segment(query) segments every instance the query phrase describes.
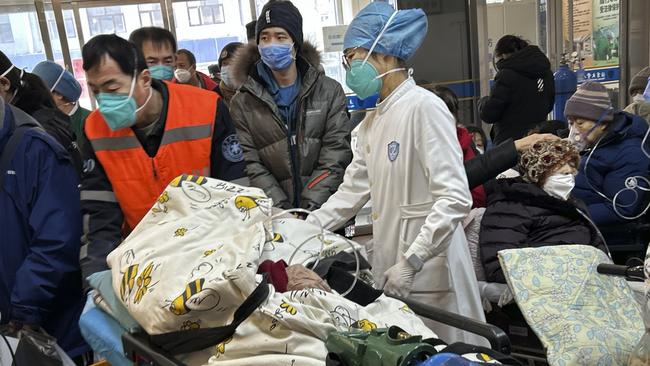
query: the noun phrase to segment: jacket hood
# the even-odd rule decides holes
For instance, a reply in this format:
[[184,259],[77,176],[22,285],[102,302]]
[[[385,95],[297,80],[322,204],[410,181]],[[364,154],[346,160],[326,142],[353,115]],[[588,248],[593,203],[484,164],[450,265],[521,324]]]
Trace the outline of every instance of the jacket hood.
[[[233,86],[236,90],[245,83],[249,76],[253,76],[257,74],[255,67],[256,63],[260,60],[260,56],[258,48],[256,44],[247,44],[236,52],[231,62],[230,71],[234,85]],[[313,67],[319,70],[321,69],[321,55],[314,45],[307,41],[304,41],[298,52],[298,59],[304,61]]]
[[615,113],[613,124],[613,135],[614,139],[633,138],[637,138],[644,139],[648,129],[648,124],[642,117],[625,112]]
[[550,72],[550,62],[544,53],[536,46],[530,45],[511,55],[509,58],[501,60],[497,65],[499,70],[512,70],[529,78],[540,78],[544,77],[546,73]]

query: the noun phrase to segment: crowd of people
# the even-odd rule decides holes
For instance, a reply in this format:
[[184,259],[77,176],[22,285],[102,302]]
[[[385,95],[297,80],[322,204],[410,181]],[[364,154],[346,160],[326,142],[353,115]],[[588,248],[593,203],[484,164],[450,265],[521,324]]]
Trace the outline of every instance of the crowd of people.
[[[371,201],[374,242],[372,268],[377,284],[386,294],[407,297],[485,321],[462,224],[472,209],[485,208],[479,237],[481,257],[488,281],[505,282],[497,256],[499,250],[566,244],[588,244],[609,253],[615,245],[631,240],[630,236],[600,234],[603,227],[645,220],[650,162],[647,140],[650,102],[644,95],[649,74],[648,67],[632,79],[629,93],[634,102],[622,112],[613,107],[606,87],[596,82],[584,82],[566,104],[565,113],[568,123],[546,121],[554,101],[554,83],[550,62],[539,48],[515,36],[504,36],[495,46],[497,74],[490,94],[479,101],[480,118],[492,126],[489,140],[482,129],[459,120],[459,101],[453,91],[442,86],[416,84],[407,63],[424,41],[428,24],[424,11],[417,9],[395,11],[388,3],[373,2],[357,14],[345,33],[343,61],[347,86],[362,99],[378,94],[379,101],[356,129],[356,144],[351,144],[351,122],[342,85],[324,74],[318,49],[303,37],[302,15],[290,1],[270,1],[250,27],[249,42],[225,45],[210,76],[199,71],[192,51],[178,48],[172,32],[151,26],[134,31],[127,40],[115,35],[96,35],[83,46],[82,54],[88,87],[98,104],[93,112],[79,106],[81,87],[72,74],[53,61],[43,61],[28,73],[0,52],[0,199],[2,233],[0,263],[0,322],[11,331],[39,327],[56,337],[61,347],[80,362],[88,350],[76,326],[88,293],[87,276],[107,268],[106,258],[140,222],[172,179],[183,174],[205,176],[262,189],[278,209],[302,208],[313,212],[304,218],[334,231],[346,226],[365,204]],[[471,341],[434,323],[430,326],[445,339]]]

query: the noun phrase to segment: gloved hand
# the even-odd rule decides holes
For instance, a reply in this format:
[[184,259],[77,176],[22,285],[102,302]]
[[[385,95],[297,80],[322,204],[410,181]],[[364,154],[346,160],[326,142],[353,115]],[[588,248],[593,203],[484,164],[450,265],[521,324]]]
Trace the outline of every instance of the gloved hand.
[[410,294],[412,288],[414,277],[417,272],[407,261],[406,259],[401,259],[400,261],[387,270],[384,274],[383,279],[384,285],[383,289],[385,294],[399,296],[405,298]]

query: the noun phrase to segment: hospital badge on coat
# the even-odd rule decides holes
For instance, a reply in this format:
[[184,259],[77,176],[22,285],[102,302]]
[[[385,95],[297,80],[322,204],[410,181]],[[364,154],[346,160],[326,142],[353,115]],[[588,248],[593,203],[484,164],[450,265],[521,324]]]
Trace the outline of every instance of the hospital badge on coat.
[[399,143],[395,141],[393,141],[388,144],[388,157],[391,162],[395,161],[399,154]]

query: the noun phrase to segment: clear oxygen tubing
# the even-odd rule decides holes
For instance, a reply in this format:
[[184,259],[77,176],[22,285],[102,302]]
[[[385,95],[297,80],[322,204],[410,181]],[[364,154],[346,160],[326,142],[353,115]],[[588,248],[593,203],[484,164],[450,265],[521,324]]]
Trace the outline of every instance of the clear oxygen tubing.
[[[594,192],[612,204],[614,212],[620,217],[627,220],[635,220],[645,215],[650,209],[650,203],[638,214],[634,216],[627,216],[621,213],[618,208],[625,208],[634,206],[637,202],[639,198],[639,194],[637,189],[646,192],[650,192],[650,181],[648,178],[641,176],[635,176],[627,177],[625,181],[625,187],[618,191],[613,198],[610,198],[603,193],[597,190],[590,182],[587,173],[587,169],[590,161],[593,154],[600,144],[604,136],[602,136],[591,150],[586,159],[583,171],[587,183]],[[629,204],[620,204],[616,202],[621,195],[619,194],[630,191],[634,193],[634,200]],[[650,128],[646,133],[646,134],[641,144],[641,149],[646,156],[650,159],[650,155],[644,147],[650,134]],[[640,186],[639,181],[645,182],[647,187]]]
[[[323,225],[319,218],[315,216],[314,219],[317,221],[320,228],[320,233],[315,234],[308,237],[298,245],[292,254],[289,259],[288,265],[291,265],[296,254],[306,243],[315,238],[319,238],[320,244],[319,252],[316,256],[316,260],[312,266],[312,270],[317,266],[321,259],[321,255],[324,248],[324,244],[325,230]],[[347,238],[341,236],[350,247],[355,257],[356,268],[353,282],[349,289],[339,295],[346,296],[353,290],[357,283],[360,272],[360,261],[358,253],[352,241]],[[275,219],[284,216],[285,214],[300,213],[308,215],[312,213],[308,210],[299,208],[290,209],[284,210],[271,216],[266,222],[271,222]]]

